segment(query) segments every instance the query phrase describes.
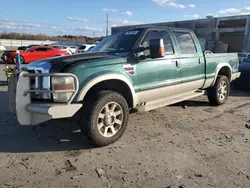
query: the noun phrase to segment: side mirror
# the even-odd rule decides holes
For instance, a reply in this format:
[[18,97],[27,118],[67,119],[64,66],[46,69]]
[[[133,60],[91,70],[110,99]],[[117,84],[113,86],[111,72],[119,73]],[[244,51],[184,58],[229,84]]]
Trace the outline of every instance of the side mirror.
[[150,53],[151,58],[160,58],[165,56],[165,53],[164,42],[162,38],[160,39],[152,39],[149,41],[149,45]]
[[139,47],[134,50],[135,53],[139,53],[145,51],[147,49],[144,47]]

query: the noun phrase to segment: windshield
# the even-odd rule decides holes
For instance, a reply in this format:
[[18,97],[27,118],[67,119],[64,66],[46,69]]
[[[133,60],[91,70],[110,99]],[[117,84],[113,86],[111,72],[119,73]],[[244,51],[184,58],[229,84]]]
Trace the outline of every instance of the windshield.
[[91,52],[127,52],[131,51],[135,43],[142,32],[142,29],[136,29],[132,30],[126,31],[113,35],[109,36],[105,38],[92,49]]

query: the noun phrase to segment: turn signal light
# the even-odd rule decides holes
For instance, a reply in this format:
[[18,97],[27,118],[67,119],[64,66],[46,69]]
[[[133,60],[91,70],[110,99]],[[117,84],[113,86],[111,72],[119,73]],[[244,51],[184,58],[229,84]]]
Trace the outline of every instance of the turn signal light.
[[72,84],[54,84],[53,86],[54,90],[73,90],[74,89],[74,85]]
[[159,55],[160,53],[163,57],[165,53],[164,47],[160,47],[159,50]]

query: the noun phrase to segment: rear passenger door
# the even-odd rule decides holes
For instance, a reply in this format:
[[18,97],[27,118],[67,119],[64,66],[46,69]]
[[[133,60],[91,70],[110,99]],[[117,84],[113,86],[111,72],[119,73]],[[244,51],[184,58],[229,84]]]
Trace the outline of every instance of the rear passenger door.
[[178,50],[179,50],[179,59],[178,63],[181,81],[181,83],[187,83],[186,87],[187,86],[189,90],[194,90],[202,87],[204,83],[205,79],[205,64],[203,56],[203,54],[200,50],[194,43],[199,44],[197,39],[191,32],[175,31],[174,30],[174,34],[176,38]]

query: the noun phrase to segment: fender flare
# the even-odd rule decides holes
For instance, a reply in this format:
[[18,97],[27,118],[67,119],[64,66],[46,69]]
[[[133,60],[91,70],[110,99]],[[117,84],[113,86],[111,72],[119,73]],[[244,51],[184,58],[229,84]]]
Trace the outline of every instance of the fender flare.
[[228,63],[221,63],[217,66],[214,79],[212,83],[212,87],[214,85],[217,79],[219,71],[224,67],[225,67],[229,68],[230,72],[230,76],[229,81],[231,81],[232,75],[232,69]]
[[134,108],[137,103],[136,95],[134,89],[134,88],[130,80],[124,76],[117,74],[106,74],[99,76],[91,80],[86,84],[84,86],[80,91],[78,97],[77,96],[77,101],[82,101],[86,95],[89,90],[94,86],[99,83],[103,81],[110,80],[116,80],[123,81],[130,89],[132,96],[133,102],[133,106]]

